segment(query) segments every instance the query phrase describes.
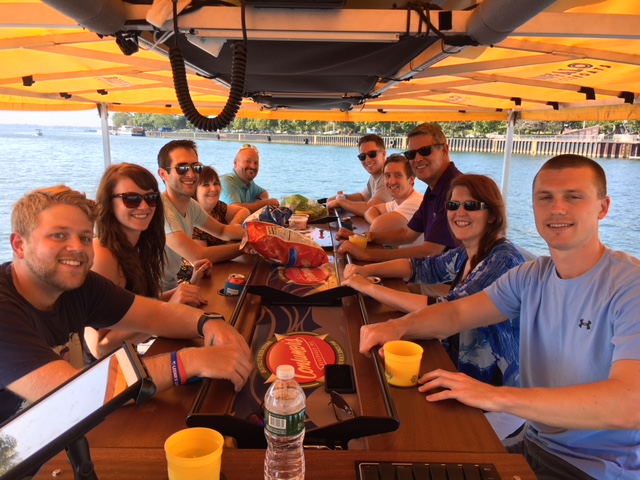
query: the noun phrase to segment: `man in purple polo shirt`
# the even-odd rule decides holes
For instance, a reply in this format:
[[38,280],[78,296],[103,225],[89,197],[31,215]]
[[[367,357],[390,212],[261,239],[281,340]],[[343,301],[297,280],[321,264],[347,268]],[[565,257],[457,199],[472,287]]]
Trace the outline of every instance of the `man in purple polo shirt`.
[[[407,225],[401,228],[379,232],[366,232],[370,242],[392,245],[407,245],[416,241],[421,234],[425,237],[423,245],[394,249],[363,249],[348,241],[342,243],[339,249],[340,253],[348,252],[359,261],[376,262],[402,258],[417,258],[440,253],[446,249],[456,247],[455,240],[449,229],[445,207],[446,198],[452,179],[461,174],[449,157],[449,149],[444,132],[435,124],[423,123],[414,128],[408,135],[408,150],[404,154],[410,162],[416,177],[428,185],[421,205]],[[338,234],[338,239],[347,239],[352,232],[341,229]]]

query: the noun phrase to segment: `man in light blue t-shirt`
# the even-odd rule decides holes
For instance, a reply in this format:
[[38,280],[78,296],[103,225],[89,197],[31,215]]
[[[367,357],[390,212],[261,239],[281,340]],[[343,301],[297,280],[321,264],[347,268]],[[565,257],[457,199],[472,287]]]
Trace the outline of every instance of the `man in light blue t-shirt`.
[[640,260],[604,246],[598,236],[599,221],[607,216],[610,206],[604,170],[593,160],[577,155],[559,155],[545,163],[533,182],[533,202],[536,227],[549,247],[550,255],[512,269],[484,291],[456,302],[442,303],[385,323],[362,327],[360,351],[367,354],[372,347],[397,338],[445,338],[456,332],[499,322],[520,314],[520,342],[521,388],[493,386],[476,381],[463,374],[439,370],[426,373],[419,381],[421,392],[441,391],[427,395],[428,402],[451,399],[491,412],[506,412],[529,420],[523,441],[508,449],[523,454],[539,479],[638,479],[640,473]]
[[280,202],[275,198],[270,198],[268,191],[256,184],[254,180],[257,176],[259,171],[260,156],[257,148],[252,145],[246,144],[241,147],[234,159],[234,166],[232,172],[225,174],[220,177],[222,188],[220,200],[228,204],[235,204],[246,208],[252,213],[267,205],[278,207]]

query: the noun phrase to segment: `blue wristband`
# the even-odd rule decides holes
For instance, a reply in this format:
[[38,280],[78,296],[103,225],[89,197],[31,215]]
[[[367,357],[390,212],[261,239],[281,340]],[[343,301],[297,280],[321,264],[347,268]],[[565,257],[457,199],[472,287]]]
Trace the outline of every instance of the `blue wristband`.
[[174,386],[179,386],[183,384],[180,373],[178,365],[178,361],[177,352],[173,351],[170,355],[171,361],[171,371],[173,379]]

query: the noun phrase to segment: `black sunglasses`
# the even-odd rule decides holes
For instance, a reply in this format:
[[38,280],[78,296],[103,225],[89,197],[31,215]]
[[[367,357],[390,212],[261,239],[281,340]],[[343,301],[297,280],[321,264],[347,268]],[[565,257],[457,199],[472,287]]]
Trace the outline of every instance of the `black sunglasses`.
[[197,162],[199,163],[194,163],[190,164],[186,163],[175,165],[177,166],[171,167],[166,167],[165,170],[168,171],[172,168],[174,169],[178,175],[185,175],[190,169],[196,174],[201,174],[204,168],[204,164]]
[[417,153],[423,157],[427,157],[431,155],[433,148],[441,147],[445,144],[434,144],[434,145],[422,147],[415,150],[408,150],[403,153],[406,158],[411,161],[415,159]]
[[355,418],[355,413],[351,407],[341,395],[334,391],[330,391],[330,400],[329,404],[332,406],[335,416],[338,421],[342,421],[351,418]]
[[160,192],[152,192],[146,194],[128,193],[114,194],[111,198],[122,198],[123,203],[126,207],[131,209],[140,207],[143,199],[151,209],[152,208],[155,207],[157,203],[160,199]]
[[358,158],[361,162],[365,160],[367,156],[372,159],[376,157],[378,155],[379,151],[375,150],[374,151],[370,151],[365,153],[361,153],[357,155]]
[[463,202],[455,201],[449,201],[445,203],[445,208],[450,211],[457,211],[460,207],[462,205],[466,211],[477,211],[490,208],[484,202],[476,201],[467,201]]

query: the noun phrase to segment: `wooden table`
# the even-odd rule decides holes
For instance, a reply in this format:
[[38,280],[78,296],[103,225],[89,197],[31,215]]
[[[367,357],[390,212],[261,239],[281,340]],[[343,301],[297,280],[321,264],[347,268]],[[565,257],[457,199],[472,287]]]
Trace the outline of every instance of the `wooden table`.
[[[535,479],[522,456],[507,454],[481,411],[453,401],[428,403],[418,389],[391,387],[391,396],[400,417],[400,428],[395,432],[369,437],[355,448],[348,451],[306,450],[307,480],[327,479],[327,465],[331,466],[331,479],[356,479],[354,461],[494,463],[503,479]],[[167,390],[138,407],[126,406],[111,414],[106,420],[87,435],[96,469],[101,480],[166,479],[166,462],[162,447],[167,437],[185,427],[186,416],[199,389],[198,383]],[[217,293],[230,273],[242,273],[249,278],[256,264],[257,258],[245,255],[235,260],[215,265],[212,277],[202,282],[204,293],[209,302],[205,310],[222,313],[227,319],[238,317],[237,329],[250,339],[251,320],[260,310],[260,298],[249,294],[241,305],[236,297],[224,297]],[[223,457],[223,471],[228,479],[262,479],[264,450],[226,448]],[[421,342],[425,349],[420,372],[438,368],[455,369],[438,341]],[[370,299],[365,299],[366,310],[371,323],[398,317],[399,313]],[[59,467],[63,472],[57,479],[73,479],[65,454],[60,454],[44,466],[38,478],[51,478],[51,472]],[[151,347],[148,354],[180,348],[190,342],[160,339]],[[360,308],[357,295],[343,298],[342,307],[345,315],[351,315]],[[349,334],[357,349],[360,327],[355,323],[349,323]],[[403,282],[385,281],[385,285],[400,289],[406,288]],[[366,357],[357,353],[352,360],[356,363],[372,362]],[[232,390],[229,382],[218,381],[216,387],[228,391]],[[367,379],[357,379],[359,389],[366,389]]]
[[[305,455],[306,471],[305,480],[356,480],[355,461],[390,462],[459,463],[494,464],[503,480],[535,480],[536,478],[521,455],[502,453],[489,454],[388,451],[318,451],[306,450]],[[92,458],[99,480],[162,480],[168,478],[164,451],[160,448],[145,449],[137,448],[92,448]],[[223,453],[222,472],[228,480],[263,480],[264,450],[243,450],[225,449]],[[73,480],[74,476],[65,454],[60,454],[46,464],[35,478],[39,480],[55,478],[55,480]],[[62,470],[59,474],[52,478],[53,470]]]
[[[372,450],[415,450],[419,451],[504,453],[504,448],[481,411],[463,405],[453,400],[429,404],[417,389],[390,387],[391,395],[400,419],[400,428],[395,432],[367,437],[365,443],[351,448],[364,448]],[[159,448],[170,434],[186,426],[186,417],[200,386],[195,384],[170,389],[156,396],[139,407],[125,406],[109,416],[108,420],[87,435],[92,447]],[[215,275],[204,283],[205,296],[209,301],[208,310],[222,312],[228,320],[239,307],[241,313],[238,328],[248,337],[252,323],[250,319],[259,313],[261,298],[249,295],[242,306],[237,305],[238,297],[222,297],[217,292],[230,272],[243,273],[248,277],[255,263],[255,258],[245,256],[236,261],[215,265]],[[372,360],[355,352],[353,359],[355,372],[365,372],[365,376],[357,379],[358,389],[364,402],[381,391],[373,382]],[[421,366],[421,373],[437,368],[455,369],[440,343],[432,340],[419,343],[425,348]],[[395,317],[398,313],[368,298],[365,305],[371,322],[382,321]],[[231,410],[225,399],[234,399],[230,382],[216,381],[215,387],[221,411]],[[172,340],[159,340],[153,345],[148,354],[180,348],[189,342]],[[343,311],[349,318],[359,314],[358,296],[343,298]],[[349,325],[349,334],[352,347],[357,352],[360,325],[352,321]],[[398,281],[397,288],[402,288],[403,283]],[[394,282],[384,281],[392,287]]]

